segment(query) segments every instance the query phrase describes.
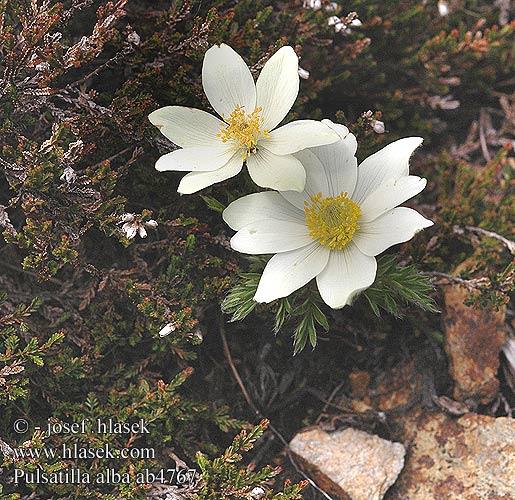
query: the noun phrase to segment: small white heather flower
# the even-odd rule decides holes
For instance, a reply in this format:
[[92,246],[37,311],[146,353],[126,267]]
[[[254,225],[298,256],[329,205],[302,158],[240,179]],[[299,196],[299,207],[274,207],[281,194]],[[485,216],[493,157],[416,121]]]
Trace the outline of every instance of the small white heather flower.
[[50,64],[47,62],[40,62],[42,63],[38,63],[35,67],[36,70],[40,72],[45,72],[49,70],[50,68]]
[[179,106],[170,106],[158,109],[149,115],[149,119],[169,139],[182,148],[171,152],[158,159],[156,169],[160,171],[192,171],[179,182],[178,193],[189,194],[237,175],[245,162],[251,177],[258,186],[276,189],[301,191],[304,187],[306,174],[303,164],[292,154],[306,148],[336,142],[339,136],[323,123],[312,120],[298,120],[276,128],[289,111],[296,99],[299,89],[298,58],[291,46],[282,47],[265,64],[256,83],[242,58],[229,46],[223,44],[209,48],[205,55],[202,72],[202,82],[207,98],[222,120],[201,110]]
[[322,7],[322,3],[321,0],[304,0],[303,5],[304,8],[310,8],[314,10],[318,10]]
[[375,133],[380,134],[386,133],[385,132],[385,126],[384,122],[377,120],[373,120],[371,124],[373,129]]
[[340,17],[336,16],[332,16],[328,18],[328,25],[330,26],[334,26],[334,28],[335,32],[339,32],[344,28],[346,27],[344,23],[342,22]]
[[440,16],[444,17],[448,15],[449,15],[449,10],[448,3],[444,0],[439,0],[438,3],[438,9]]
[[362,26],[362,22],[358,18],[354,18],[349,24],[348,26],[344,23],[340,17],[336,16],[332,16],[328,18],[328,26],[334,26],[334,29],[337,33],[344,30],[344,34],[350,34],[351,32],[350,27],[358,27]]
[[69,166],[65,166],[63,173],[60,177],[60,180],[69,184],[73,183],[77,179],[77,175],[73,168]]
[[308,79],[310,75],[310,72],[300,67],[299,66],[298,73],[300,77],[300,78],[304,79]]
[[198,328],[197,328],[188,336],[191,338],[197,339],[196,340],[196,342],[199,344],[203,342],[203,336],[202,331]]
[[259,487],[254,487],[251,491],[250,495],[251,495],[252,498],[259,499],[263,498],[265,495],[265,491],[263,488]]
[[122,230],[125,234],[126,238],[131,239],[135,237],[138,231],[138,223],[136,222],[128,222],[122,225]]
[[338,3],[334,2],[331,2],[325,6],[325,10],[328,12],[335,12],[338,8]]
[[375,280],[377,265],[375,257],[391,246],[409,240],[416,232],[434,224],[414,210],[397,206],[424,190],[426,180],[409,174],[409,159],[412,153],[422,142],[421,138],[413,137],[401,139],[390,144],[366,159],[358,167],[355,155],[357,144],[355,137],[344,126],[323,120],[340,134],[341,140],[335,144],[313,148],[297,153],[306,166],[307,176],[306,186],[304,192],[260,192],[243,197],[230,204],[223,213],[224,220],[237,232],[231,240],[232,249],[249,254],[274,254],[265,267],[254,298],[258,302],[269,302],[289,295],[315,278],[322,298],[331,307],[337,309],[351,303],[354,296],[371,285]]
[[175,323],[168,323],[160,330],[158,335],[161,337],[163,337],[167,336],[174,331],[175,331],[176,327]]
[[138,233],[141,238],[146,238],[148,234],[144,226],[141,223],[137,225],[137,229]]
[[135,220],[135,215],[131,213],[125,213],[120,217],[120,221],[118,222],[122,223],[131,222]]
[[151,219],[147,222],[143,222],[139,220],[137,220],[135,215],[131,213],[124,213],[120,218],[119,223],[123,223],[122,228],[121,228],[127,238],[130,239],[134,238],[138,234],[142,238],[146,238],[148,235],[145,228],[156,229],[158,225],[157,221]]
[[455,97],[451,94],[442,97],[437,95],[428,97],[428,102],[432,109],[436,109],[439,108],[445,110],[453,110],[458,108],[461,104],[459,100],[452,98]]
[[141,42],[141,40],[140,36],[136,31],[132,31],[128,36],[127,39],[129,42],[136,46],[139,46]]

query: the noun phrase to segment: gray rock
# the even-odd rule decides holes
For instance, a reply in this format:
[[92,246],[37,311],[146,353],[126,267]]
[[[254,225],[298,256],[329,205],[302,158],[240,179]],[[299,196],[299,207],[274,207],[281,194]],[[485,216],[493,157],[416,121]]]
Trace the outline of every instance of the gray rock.
[[331,433],[327,433],[319,428],[312,428],[296,435],[290,444],[290,448],[298,460],[309,473],[318,485],[328,493],[342,500],[381,500],[390,486],[394,483],[404,464],[405,450],[403,444],[391,442],[365,432],[349,428]]

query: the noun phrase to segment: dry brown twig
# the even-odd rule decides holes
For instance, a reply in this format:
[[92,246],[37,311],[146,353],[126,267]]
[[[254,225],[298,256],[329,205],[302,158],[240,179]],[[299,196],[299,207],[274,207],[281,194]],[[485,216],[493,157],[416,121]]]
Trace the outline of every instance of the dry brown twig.
[[[260,411],[251,399],[238,371],[234,363],[227,340],[224,327],[221,322],[219,326],[225,356],[230,366],[235,379],[245,399],[258,418],[267,418]],[[293,457],[289,444],[279,431],[270,423],[269,426],[270,430],[276,435],[284,446],[290,462],[295,469],[302,477],[308,481],[310,485],[328,500],[333,500],[333,498],[329,495],[315,483],[313,479],[308,476],[298,465]]]
[[441,279],[433,281],[433,284],[438,285],[455,284],[459,284],[467,288],[467,290],[471,292],[479,288],[487,286],[490,284],[489,278],[464,279],[458,276],[452,275],[446,273],[435,271],[427,272],[420,273],[433,278],[441,278]]
[[496,239],[501,242],[507,247],[511,254],[515,255],[515,241],[510,240],[492,231],[489,231],[478,227],[470,226],[465,226],[466,230],[492,238]]
[[[439,285],[451,284],[452,283],[461,285],[467,288],[467,290],[471,292],[478,289],[490,286],[491,282],[489,278],[485,277],[479,278],[467,279],[441,272],[435,271],[422,273],[424,275],[441,279],[433,281],[434,284]],[[463,228],[458,226],[454,226],[453,230],[455,234],[463,235],[466,230],[473,233],[489,237],[500,241],[509,251],[513,255],[515,255],[515,241],[511,240],[492,231],[473,226],[466,226]]]

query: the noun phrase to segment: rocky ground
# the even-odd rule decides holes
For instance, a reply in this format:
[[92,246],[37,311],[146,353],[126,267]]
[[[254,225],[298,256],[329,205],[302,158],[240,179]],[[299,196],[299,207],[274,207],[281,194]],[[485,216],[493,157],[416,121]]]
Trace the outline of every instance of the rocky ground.
[[[510,408],[499,389],[499,376],[501,371],[503,383],[511,383],[509,325],[505,324],[506,310],[503,306],[498,310],[479,310],[465,305],[467,290],[462,285],[451,285],[444,289],[445,310],[443,316],[444,342],[448,374],[439,374],[448,379],[448,394],[438,394],[435,382],[435,372],[440,364],[437,360],[431,368],[423,358],[394,368],[374,380],[364,371],[353,373],[350,381],[354,396],[349,406],[361,416],[374,415],[385,422],[392,440],[383,439],[377,435],[341,425],[335,432],[326,423],[329,433],[319,426],[308,428],[297,434],[290,444],[291,450],[298,461],[330,498],[346,500],[402,500],[515,499],[515,422],[512,418],[494,416],[501,404],[504,411]],[[500,358],[505,369],[500,370]]]

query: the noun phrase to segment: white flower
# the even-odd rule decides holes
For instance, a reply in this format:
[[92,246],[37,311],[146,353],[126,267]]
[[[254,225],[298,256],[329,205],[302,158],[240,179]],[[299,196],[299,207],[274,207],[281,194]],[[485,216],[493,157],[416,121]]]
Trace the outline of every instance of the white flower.
[[346,27],[346,26],[342,21],[340,17],[336,16],[332,16],[328,18],[328,25],[330,26],[334,26],[335,33],[336,32],[340,32],[342,29]]
[[165,337],[167,336],[176,330],[176,323],[172,322],[167,324],[159,331],[158,335],[161,337]]
[[141,42],[141,39],[139,34],[135,31],[131,31],[127,37],[127,40],[132,44],[136,46],[139,46]]
[[381,134],[385,133],[385,126],[384,122],[377,120],[373,120],[371,123],[372,128],[376,134]]
[[308,79],[311,73],[303,68],[299,67],[298,69],[298,73],[300,77],[300,78],[304,79]]
[[448,15],[449,15],[449,8],[448,3],[444,0],[439,0],[438,3],[438,9],[440,16],[444,17]]
[[141,238],[145,238],[149,235],[148,234],[145,227],[140,223],[137,227],[138,234]]
[[322,3],[321,0],[304,0],[303,5],[304,8],[310,8],[314,10],[318,10],[322,7]]
[[157,221],[151,219],[146,222],[142,222],[141,220],[137,219],[135,215],[131,213],[124,213],[120,218],[118,223],[123,224],[121,229],[125,234],[126,238],[130,239],[134,238],[138,234],[142,238],[146,238],[148,234],[145,228],[156,229],[158,225]]
[[69,184],[73,183],[77,180],[77,175],[73,168],[67,165],[64,169],[63,173],[60,177],[60,180]]
[[139,226],[140,228],[139,222],[135,221],[136,222],[128,222],[122,225],[122,231],[124,232],[127,239],[132,239],[138,234]]
[[121,216],[120,215],[119,223],[123,223],[132,222],[135,220],[135,215],[131,213],[126,213]]
[[45,72],[49,70],[50,68],[50,64],[47,62],[40,62],[42,63],[38,63],[35,67],[36,70],[40,72]]
[[224,44],[212,47],[206,52],[203,64],[202,81],[205,93],[210,103],[223,120],[201,110],[179,106],[170,106],[158,109],[149,115],[149,119],[169,139],[182,148],[162,156],[156,163],[156,170],[192,171],[182,179],[178,189],[178,193],[189,194],[239,174],[245,161],[251,177],[257,185],[276,189],[301,191],[304,187],[306,174],[303,164],[291,154],[309,147],[332,143],[338,141],[338,135],[324,124],[313,120],[298,120],[275,129],[289,111],[296,99],[299,89],[298,59],[292,47],[282,47],[268,61],[263,68],[256,83],[243,59],[229,46]]
[[260,499],[264,497],[266,492],[265,491],[263,488],[259,487],[254,487],[250,493],[251,497],[256,499]]
[[434,224],[414,210],[397,206],[424,190],[426,179],[409,175],[408,164],[412,151],[422,143],[422,138],[413,137],[401,139],[388,145],[362,162],[358,168],[355,154],[357,146],[356,139],[345,126],[323,120],[341,135],[341,140],[335,144],[315,148],[297,153],[306,166],[307,176],[306,186],[304,192],[264,192],[248,195],[231,203],[223,213],[224,220],[237,232],[231,240],[232,249],[249,254],[275,254],[266,265],[254,298],[258,302],[269,302],[289,295],[315,278],[322,298],[331,307],[337,309],[350,303],[355,295],[368,287],[374,282],[377,266],[375,256],[393,245],[409,240],[418,231]]
[[342,21],[344,20],[337,16],[332,16],[328,18],[328,26],[334,26],[334,31],[338,33],[343,30],[343,34],[348,35],[353,31],[349,27],[358,27],[362,26],[362,22],[357,18],[352,19],[348,25]]
[[338,3],[334,2],[331,2],[325,6],[325,10],[328,12],[334,12],[339,8]]

